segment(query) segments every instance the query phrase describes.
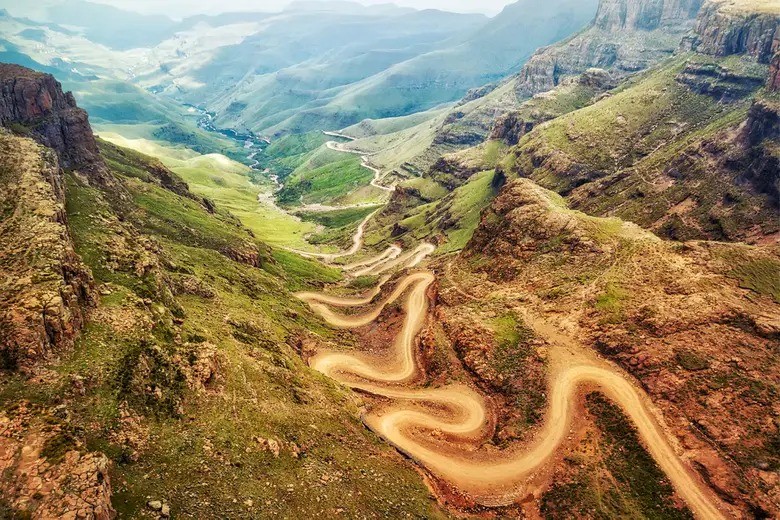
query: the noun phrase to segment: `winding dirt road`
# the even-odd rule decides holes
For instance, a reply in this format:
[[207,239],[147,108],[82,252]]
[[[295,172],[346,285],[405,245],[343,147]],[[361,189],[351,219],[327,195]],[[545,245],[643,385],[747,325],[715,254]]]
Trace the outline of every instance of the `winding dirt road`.
[[361,222],[352,238],[353,244],[349,249],[340,253],[333,253],[329,254],[323,253],[315,253],[294,249],[287,249],[307,258],[315,258],[320,259],[326,262],[332,262],[336,259],[355,255],[361,248],[363,244],[363,239],[365,232],[365,228],[370,220],[376,212],[376,210],[370,214]]
[[[371,171],[374,175],[373,179],[371,180],[370,185],[383,191],[390,192],[394,192],[396,188],[394,186],[385,186],[380,183],[382,176],[381,170],[371,165],[369,160],[370,154],[365,153],[357,150],[352,150],[345,147],[340,143],[333,141],[326,142],[326,147],[332,150],[344,153],[349,153],[361,156],[361,166]],[[354,141],[356,138],[334,132],[322,132],[326,135],[343,138]]]
[[[308,361],[311,367],[352,388],[391,399],[390,404],[380,405],[365,413],[364,421],[371,429],[440,478],[448,482],[480,504],[494,506],[510,504],[528,495],[530,481],[542,471],[569,434],[579,394],[583,388],[599,390],[620,406],[633,422],[650,453],[697,517],[704,519],[726,518],[725,510],[707,487],[677,454],[649,398],[615,367],[577,346],[575,341],[550,330],[539,320],[530,320],[533,327],[551,342],[548,405],[544,424],[531,443],[500,450],[482,447],[490,435],[490,404],[471,387],[459,384],[432,388],[418,388],[413,385],[419,373],[415,355],[415,337],[423,327],[428,308],[426,292],[435,279],[433,273],[425,271],[406,275],[382,302],[362,314],[346,315],[331,308],[364,305],[379,293],[382,285],[359,299],[303,292],[298,296],[335,328],[352,328],[367,325],[377,318],[383,309],[406,294],[405,305],[406,315],[403,327],[389,354],[381,357],[358,352],[319,352]],[[395,259],[391,267],[417,265],[433,246],[425,245]]]

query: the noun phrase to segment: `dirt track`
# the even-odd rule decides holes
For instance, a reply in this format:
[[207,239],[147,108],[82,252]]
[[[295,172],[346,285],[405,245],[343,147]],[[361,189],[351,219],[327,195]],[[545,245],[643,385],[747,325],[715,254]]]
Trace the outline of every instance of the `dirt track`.
[[[371,180],[370,185],[376,188],[387,192],[391,192],[395,191],[395,186],[385,186],[379,183],[382,177],[381,170],[371,165],[368,158],[369,154],[359,151],[347,148],[341,143],[334,141],[328,141],[325,146],[331,150],[358,155],[361,157],[361,166],[371,171],[374,175],[373,179]],[[353,137],[335,132],[322,132],[326,135],[336,137],[344,138],[352,141],[357,140]]]
[[[598,389],[620,406],[633,422],[650,453],[698,518],[711,519],[726,517],[717,499],[698,477],[678,456],[649,399],[616,368],[577,347],[573,341],[549,330],[540,322],[533,324],[538,333],[546,335],[551,344],[549,402],[543,426],[531,443],[501,451],[480,449],[488,430],[488,405],[479,393],[466,385],[449,385],[437,388],[414,388],[413,381],[418,371],[415,360],[415,337],[422,328],[428,309],[426,290],[435,279],[431,272],[420,272],[405,276],[388,297],[371,310],[359,315],[343,315],[328,306],[345,307],[366,304],[366,297],[354,299],[307,293],[298,295],[334,327],[347,328],[363,326],[377,318],[385,306],[405,295],[406,320],[389,357],[380,359],[360,353],[320,352],[309,361],[313,368],[351,387],[395,400],[390,404],[376,408],[366,413],[364,420],[368,426],[399,449],[479,503],[488,506],[507,505],[527,496],[529,480],[543,470],[567,436],[582,386]],[[419,248],[394,260],[391,268],[408,260],[416,265],[431,251]],[[471,442],[474,449],[468,450],[452,442]]]
[[363,238],[367,224],[377,211],[370,214],[361,222],[352,238],[353,243],[349,250],[339,253],[328,254],[322,253],[313,253],[295,249],[288,249],[291,251],[308,258],[317,258],[327,262],[331,262],[339,258],[351,256],[357,253],[363,245]]

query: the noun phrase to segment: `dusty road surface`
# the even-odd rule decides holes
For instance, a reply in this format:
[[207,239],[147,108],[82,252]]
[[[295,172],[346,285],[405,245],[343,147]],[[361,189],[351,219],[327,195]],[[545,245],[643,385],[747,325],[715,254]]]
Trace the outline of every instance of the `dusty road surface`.
[[[379,288],[359,298],[303,293],[297,295],[332,326],[340,328],[361,327],[374,321],[386,306],[405,296],[405,321],[390,353],[382,358],[359,352],[319,352],[308,361],[311,367],[350,387],[390,399],[389,404],[381,404],[366,412],[364,420],[369,427],[400,450],[480,504],[491,506],[507,505],[527,496],[529,481],[543,470],[568,435],[582,387],[599,390],[621,407],[636,427],[646,447],[695,515],[703,519],[727,518],[726,510],[693,470],[679,457],[649,398],[617,368],[578,347],[574,341],[548,330],[538,320],[534,328],[550,341],[549,396],[544,425],[531,442],[502,450],[482,448],[491,433],[490,404],[480,393],[466,385],[454,384],[433,388],[415,387],[419,371],[415,354],[415,338],[422,328],[428,311],[427,289],[435,280],[433,273],[425,271],[409,274],[400,279],[393,291],[373,308],[360,314],[348,315],[333,308],[365,305],[380,292]],[[386,272],[394,267],[408,267],[419,264],[434,249],[429,243],[376,267]],[[464,441],[472,447],[464,450]]]
[[[369,158],[369,154],[356,150],[350,149],[344,146],[344,143],[340,143],[335,141],[329,141],[325,143],[327,148],[336,151],[358,155],[361,157],[361,166],[371,171],[375,175],[370,183],[374,187],[383,191],[390,192],[395,191],[395,186],[385,186],[379,183],[382,179],[382,174],[381,170],[371,165]],[[357,138],[335,132],[323,132],[325,135],[347,139],[354,142]]]
[[288,249],[291,251],[308,258],[315,258],[320,259],[326,262],[332,262],[339,258],[353,256],[361,249],[366,226],[370,220],[376,213],[376,211],[370,214],[361,222],[352,238],[352,246],[347,250],[340,253],[327,254],[325,253],[315,253],[294,249]]

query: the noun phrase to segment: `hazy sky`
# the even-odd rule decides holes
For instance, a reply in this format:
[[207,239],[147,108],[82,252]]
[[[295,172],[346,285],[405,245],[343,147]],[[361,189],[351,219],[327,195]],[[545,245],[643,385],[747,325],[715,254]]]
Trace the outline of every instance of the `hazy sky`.
[[[212,0],[92,0],[129,9],[146,12],[159,12],[169,14],[179,14],[186,10],[192,13],[210,13],[228,11],[259,10],[264,11],[281,9],[291,0],[223,0],[216,2]],[[356,0],[364,4],[371,4],[394,3],[419,9],[434,8],[451,11],[466,12],[482,12],[490,14],[494,14],[515,0]]]
[[[127,0],[90,0],[144,13],[157,13],[164,14],[177,18],[200,13],[213,14],[228,11],[276,11],[288,4],[291,0]],[[422,9],[431,8],[461,12],[479,12],[493,15],[515,0],[355,0],[365,4],[377,4],[390,3]],[[19,0],[0,0],[0,7],[6,7],[14,14],[30,14],[43,9],[48,5],[62,2],[62,0],[40,0],[36,2],[23,0],[20,5]]]

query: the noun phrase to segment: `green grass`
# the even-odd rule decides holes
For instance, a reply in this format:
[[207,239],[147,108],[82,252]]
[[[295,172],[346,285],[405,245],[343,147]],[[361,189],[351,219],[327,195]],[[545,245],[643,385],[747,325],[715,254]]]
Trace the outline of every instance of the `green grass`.
[[688,371],[698,371],[705,370],[710,367],[709,361],[695,352],[689,349],[681,349],[675,352],[675,358],[678,364]]
[[96,280],[100,282],[108,282],[128,287],[136,293],[148,296],[155,292],[154,283],[149,277],[132,275],[124,270],[115,268],[114,262],[110,262],[106,253],[113,235],[99,225],[103,219],[111,218],[113,212],[100,196],[97,190],[87,186],[71,175],[66,175],[66,209],[69,219],[69,227],[74,244],[78,253],[87,265],[89,265]]
[[551,119],[580,109],[590,104],[599,92],[590,87],[575,82],[571,84],[565,84],[548,93],[533,98],[522,105],[519,112],[522,117],[538,120]]
[[[350,393],[307,367],[295,349],[303,338],[313,334],[326,341],[334,340],[334,332],[322,324],[291,292],[341,280],[340,271],[280,250],[261,269],[232,261],[216,250],[219,244],[252,237],[223,214],[212,215],[193,201],[164,190],[146,176],[137,156],[126,164],[113,164],[112,170],[128,184],[129,200],[81,183],[75,175],[67,175],[67,211],[76,250],[108,290],[72,349],[47,365],[53,376],[35,384],[15,373],[0,381],[0,399],[9,407],[25,399],[51,410],[67,395],[68,429],[46,442],[43,452],[55,462],[69,448],[103,451],[112,461],[113,505],[124,519],[144,516],[149,498],[168,501],[174,515],[192,515],[202,518],[254,518],[258,516],[333,517],[341,509],[358,516],[445,518],[413,467],[361,424],[358,404]],[[203,392],[192,390],[186,380],[201,349],[214,349],[218,374]],[[213,289],[207,297],[193,294],[164,295],[169,280],[184,276],[199,280]],[[129,409],[140,423],[139,436],[149,444],[139,446],[114,436],[121,421],[120,409]],[[256,437],[279,439],[283,447],[278,458],[261,448]],[[73,391],[72,380],[77,376],[85,380],[84,395]],[[3,512],[15,513],[0,503]]]
[[628,296],[625,290],[616,283],[609,282],[602,293],[595,299],[595,308],[603,315],[605,320],[610,323],[615,323],[621,320],[623,316],[623,302]]
[[281,204],[294,205],[301,203],[331,203],[359,188],[368,185],[373,177],[373,173],[362,166],[360,157],[356,155],[340,153],[337,160],[309,169],[301,167],[288,177],[284,187],[277,196]]
[[219,155],[202,156],[190,150],[185,150],[143,140],[125,139],[117,135],[105,135],[109,141],[124,146],[128,146],[158,159],[188,183],[192,192],[208,198],[216,203],[218,207],[229,212],[236,217],[262,241],[275,246],[303,248],[310,247],[304,237],[316,229],[312,223],[302,221],[286,213],[269,202],[258,202],[258,193],[271,191],[270,185],[259,185],[252,182],[249,168]]
[[619,409],[599,394],[590,394],[587,399],[588,410],[595,416],[596,423],[603,433],[605,443],[609,446],[606,456],[606,464],[618,483],[628,489],[630,500],[637,509],[645,514],[668,518],[678,518],[682,519],[693,518],[689,510],[676,508],[673,499],[674,489],[662,471],[641,444],[635,429]]
[[181,199],[169,191],[138,182],[129,181],[128,185],[133,193],[135,204],[145,211],[134,215],[135,224],[142,229],[154,234],[181,241],[190,245],[218,250],[222,250],[232,247],[240,248],[247,242],[251,243],[251,237],[245,233],[236,232],[240,225],[238,221],[222,218],[212,218],[201,205],[188,199]]
[[[761,95],[760,85],[766,75],[766,66],[735,56],[722,58],[685,53],[669,59],[621,84],[609,97],[541,125],[524,137],[508,157],[512,158],[509,171],[522,172],[546,188],[568,195],[577,188],[576,208],[593,215],[611,215],[654,229],[667,238],[736,241],[745,240],[748,229],[759,226],[766,235],[779,229],[771,201],[742,180],[758,157],[772,153],[765,145],[747,151],[722,132],[733,132],[744,120],[754,98]],[[739,94],[731,103],[721,103],[718,97],[698,93],[679,78],[691,77],[685,71],[688,66],[708,67],[727,78],[723,84]],[[686,208],[683,218],[675,215],[668,219],[671,209],[681,204]],[[695,82],[711,81],[706,76],[697,76]]]
[[[683,70],[686,61],[692,55],[683,55],[667,62],[661,67],[620,89],[612,96],[598,103],[565,115],[543,126],[526,141],[526,146],[538,146],[541,139],[544,146],[560,150],[592,169],[607,172],[630,165],[668,142],[678,142],[674,123],[685,125],[687,133],[702,128],[721,116],[721,108],[715,99],[694,93],[676,81],[676,76]],[[562,190],[569,190],[574,179],[557,179],[538,172],[535,176]]]
[[780,262],[774,259],[768,258],[758,259],[748,261],[733,268],[729,275],[739,280],[741,287],[772,298],[775,302],[780,303]]
[[508,147],[503,142],[495,140],[485,142],[482,152],[482,160],[487,168],[495,168],[505,154]]
[[269,168],[282,178],[285,178],[306,161],[310,153],[325,144],[331,138],[320,132],[310,132],[302,134],[290,134],[273,141],[264,150],[258,158],[263,166]]
[[308,283],[333,283],[341,280],[342,276],[341,271],[336,268],[328,267],[318,262],[306,259],[294,253],[282,250],[275,250],[272,255],[276,260],[282,266],[284,270],[294,281],[293,288],[298,287],[302,287]]
[[416,177],[405,181],[401,184],[405,187],[412,188],[418,190],[422,198],[430,201],[440,199],[446,196],[449,192],[444,186],[427,177]]
[[324,212],[299,212],[298,215],[304,220],[318,223],[328,228],[341,228],[348,225],[360,222],[366,217],[378,209],[378,206],[367,206],[369,207],[350,208]]
[[659,467],[641,444],[636,431],[620,409],[599,394],[594,393],[587,396],[586,402],[588,410],[593,415],[600,434],[597,444],[598,450],[596,457],[580,455],[567,459],[570,465],[570,476],[567,481],[557,482],[542,495],[540,508],[543,518],[550,520],[584,516],[591,518],[654,518],[690,520],[694,517],[688,509],[677,507],[674,500],[674,490]]
[[377,284],[379,280],[379,276],[373,275],[375,276],[360,276],[353,279],[349,282],[348,287],[352,289],[361,290],[368,289],[373,287]]
[[532,368],[537,361],[534,357],[534,348],[531,342],[534,338],[534,333],[515,312],[508,312],[488,321],[487,325],[492,331],[497,346],[490,356],[490,365],[505,382],[503,390],[511,397],[514,406],[521,416],[516,426],[522,431],[542,420],[546,402],[546,379]]
[[463,249],[473,234],[479,224],[482,210],[488,206],[498,192],[498,188],[493,184],[495,172],[490,170],[473,175],[466,184],[457,188],[444,198],[412,208],[398,222],[397,215],[381,215],[378,221],[380,228],[371,228],[366,237],[366,244],[375,245],[391,238],[390,234],[396,221],[406,231],[401,237],[417,241],[428,239],[440,233],[447,239],[436,250],[435,255],[446,254]]
[[450,212],[458,221],[456,228],[444,231],[449,240],[441,250],[442,254],[462,249],[471,238],[479,223],[482,210],[488,206],[497,193],[497,189],[493,184],[495,172],[491,170],[483,172],[472,177],[467,184],[455,190],[454,197]]

